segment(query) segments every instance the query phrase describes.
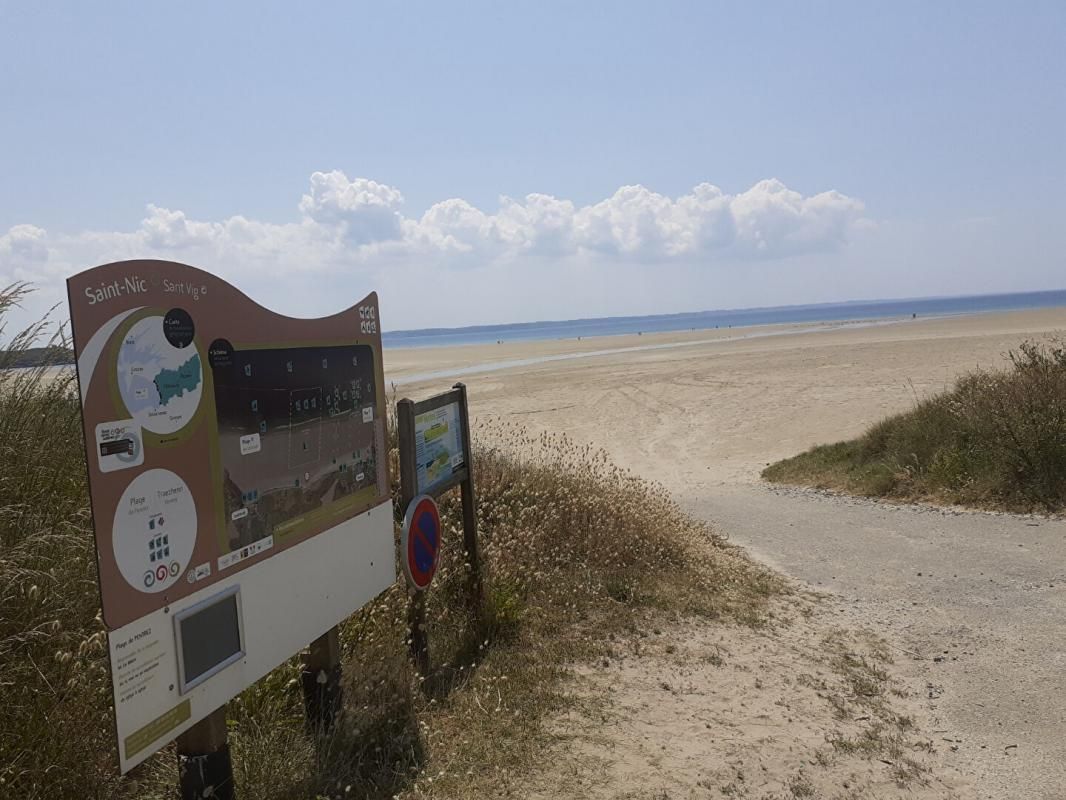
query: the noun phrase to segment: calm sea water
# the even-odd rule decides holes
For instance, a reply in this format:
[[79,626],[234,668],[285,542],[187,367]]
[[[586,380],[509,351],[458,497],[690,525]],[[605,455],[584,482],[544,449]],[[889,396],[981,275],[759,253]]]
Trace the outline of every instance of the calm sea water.
[[909,317],[914,313],[920,317],[953,315],[1066,306],[1066,290],[973,296],[821,304],[694,312],[677,314],[602,318],[388,332],[383,333],[383,343],[389,347],[425,347],[467,344],[577,338],[621,334],[699,330],[771,324],[867,320]]

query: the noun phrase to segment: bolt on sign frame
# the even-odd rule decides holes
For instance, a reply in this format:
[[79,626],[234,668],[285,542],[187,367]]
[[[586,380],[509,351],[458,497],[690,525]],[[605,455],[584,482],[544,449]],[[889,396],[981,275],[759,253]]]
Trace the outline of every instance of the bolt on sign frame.
[[176,262],[145,260],[104,264],[67,280],[82,410],[103,616],[108,633],[120,766],[124,773],[207,717],[216,718],[227,701],[313,641],[321,642],[339,622],[395,582],[395,551],[386,444],[386,404],[377,295],[373,293],[345,311],[320,319],[295,319],[267,310],[213,274]]

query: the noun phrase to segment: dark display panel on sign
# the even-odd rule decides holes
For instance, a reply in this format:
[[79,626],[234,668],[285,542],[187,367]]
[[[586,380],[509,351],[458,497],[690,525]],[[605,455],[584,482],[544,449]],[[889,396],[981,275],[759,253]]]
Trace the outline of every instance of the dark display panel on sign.
[[186,610],[175,617],[177,631],[180,671],[180,689],[183,694],[244,655],[244,650],[240,616],[239,589],[233,588]]

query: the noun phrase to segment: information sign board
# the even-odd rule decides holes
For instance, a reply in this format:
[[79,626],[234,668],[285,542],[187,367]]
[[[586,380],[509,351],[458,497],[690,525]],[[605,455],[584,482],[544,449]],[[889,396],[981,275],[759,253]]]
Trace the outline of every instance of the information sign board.
[[385,402],[377,296],[372,294],[344,312],[320,319],[297,319],[272,313],[212,274],[170,261],[127,261],[97,267],[68,279],[68,292],[82,406],[104,622],[108,630],[122,771],[128,770],[378,594],[395,580],[394,546],[386,451]]
[[445,405],[414,415],[414,436],[417,479],[417,492],[428,493],[452,481],[453,476],[464,468],[466,461],[463,444],[460,402],[456,400]]

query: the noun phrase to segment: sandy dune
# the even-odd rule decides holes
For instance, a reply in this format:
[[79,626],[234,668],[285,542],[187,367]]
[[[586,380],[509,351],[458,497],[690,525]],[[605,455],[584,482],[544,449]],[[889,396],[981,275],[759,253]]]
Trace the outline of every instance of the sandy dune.
[[1066,522],[997,515],[960,515],[836,498],[798,491],[773,491],[759,484],[762,466],[816,444],[854,436],[883,415],[908,408],[916,398],[943,388],[968,368],[1003,364],[1004,354],[1024,340],[1066,330],[1066,308],[927,320],[902,320],[890,324],[789,326],[387,352],[386,369],[400,396],[422,397],[461,378],[469,387],[474,414],[520,421],[533,430],[552,429],[605,448],[615,460],[665,485],[688,507],[777,568],[819,590],[832,591],[831,610],[851,626],[870,627],[886,637],[898,654],[897,673],[921,707],[925,726],[943,766],[975,786],[959,796],[1049,798],[1066,797],[1066,671]]

